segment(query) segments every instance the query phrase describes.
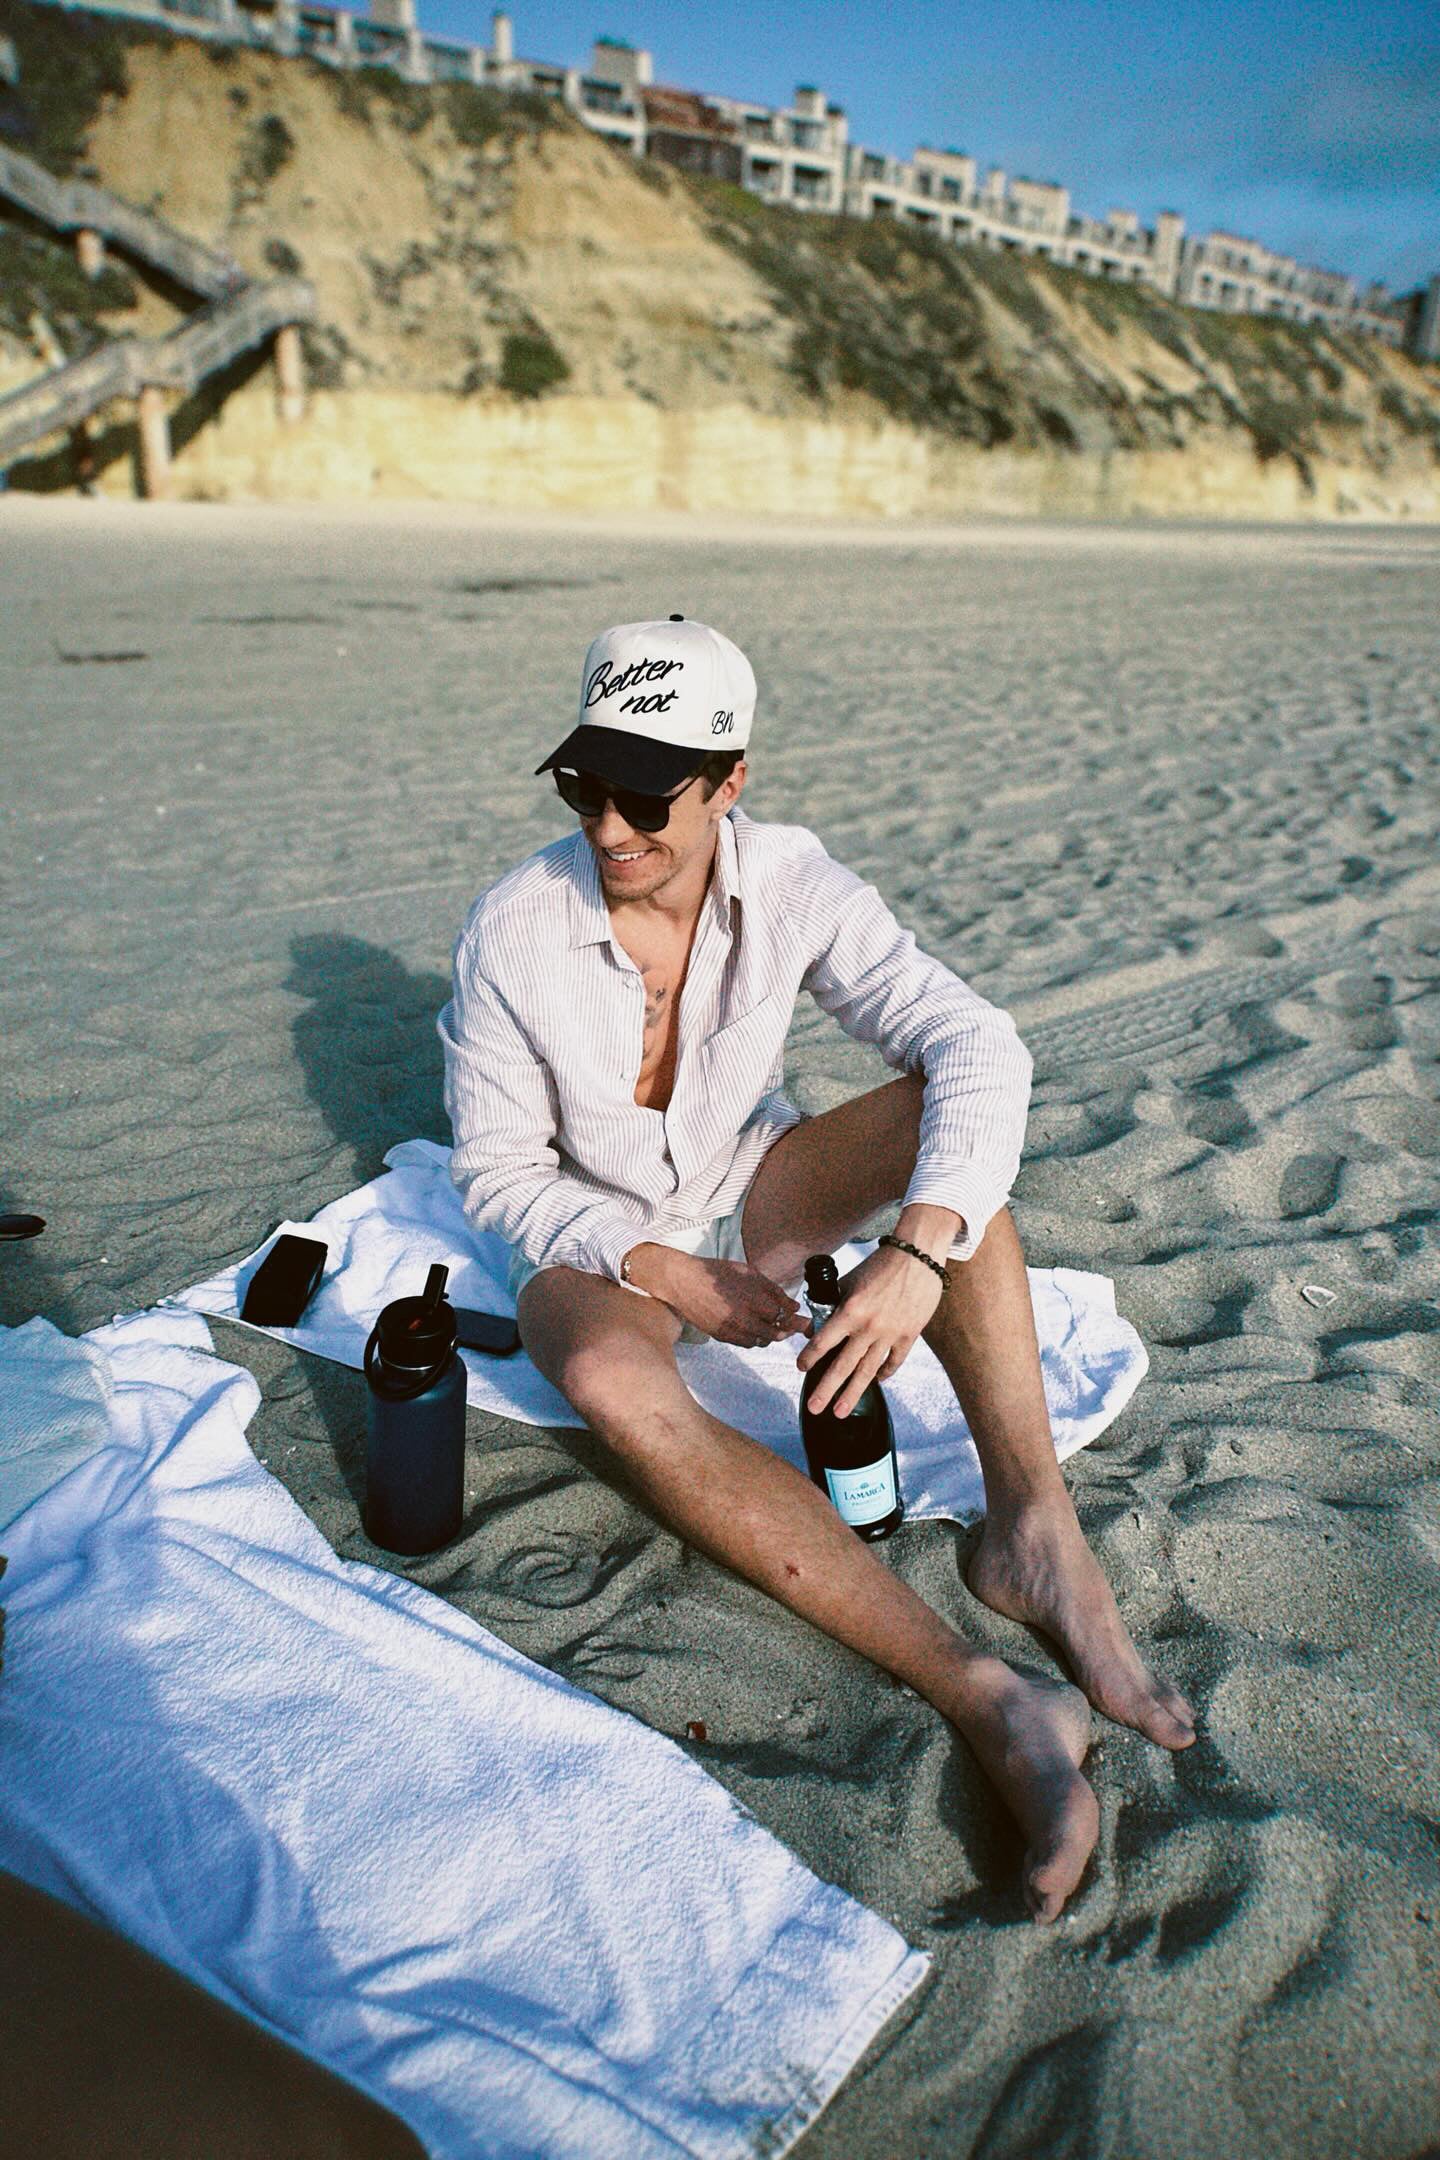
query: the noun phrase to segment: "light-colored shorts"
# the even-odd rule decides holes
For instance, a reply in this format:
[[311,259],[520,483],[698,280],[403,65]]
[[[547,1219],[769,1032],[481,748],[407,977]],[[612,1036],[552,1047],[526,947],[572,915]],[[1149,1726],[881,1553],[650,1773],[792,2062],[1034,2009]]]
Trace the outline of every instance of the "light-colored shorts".
[[[656,1242],[706,1258],[748,1264],[740,1228],[747,1193],[730,1213],[706,1223],[659,1238],[648,1237],[644,1231],[637,1231],[637,1242]],[[507,1287],[517,1300],[521,1290],[540,1270],[525,1258],[519,1247],[511,1245]],[[679,1338],[681,1342],[698,1343],[711,1339],[686,1321]],[[638,1296],[647,1294],[634,1286],[622,1284],[623,1288]]]

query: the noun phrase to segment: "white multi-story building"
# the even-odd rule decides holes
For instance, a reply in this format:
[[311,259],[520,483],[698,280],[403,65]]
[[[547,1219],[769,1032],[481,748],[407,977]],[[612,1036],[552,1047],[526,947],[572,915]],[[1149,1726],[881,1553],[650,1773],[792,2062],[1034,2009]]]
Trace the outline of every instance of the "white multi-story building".
[[849,128],[842,110],[827,103],[818,88],[798,86],[791,106],[777,109],[720,96],[708,101],[733,127],[741,153],[740,184],[765,199],[804,209],[837,213],[845,209]]
[[372,0],[367,15],[290,0],[82,0],[91,9],[163,22],[177,32],[306,53],[342,66],[387,64],[415,81],[462,80],[549,95],[565,103],[586,125],[636,157],[647,154],[737,183],[767,201],[805,211],[898,219],[946,241],[1039,257],[1107,279],[1143,285],[1193,306],[1364,332],[1429,359],[1440,358],[1440,279],[1399,301],[1378,285],[1360,293],[1349,277],[1296,262],[1244,237],[1222,232],[1189,236],[1178,213],[1161,212],[1150,229],[1129,209],[1115,208],[1103,219],[1077,213],[1064,186],[984,170],[966,153],[920,147],[904,161],[850,142],[846,114],[813,85],[800,86],[785,108],[655,84],[651,53],[614,38],[596,41],[587,70],[517,56],[510,15],[497,11],[488,48],[429,38],[418,27],[414,0]]
[[1349,277],[1307,266],[1241,236],[1219,231],[1185,240],[1175,296],[1190,305],[1365,331],[1398,346],[1403,340],[1405,324],[1382,287],[1371,286],[1363,296]]
[[1162,213],[1153,232],[1142,227],[1134,212],[1115,208],[1104,221],[1073,213],[1068,190],[1058,184],[1008,176],[997,166],[980,173],[974,158],[961,152],[920,147],[907,162],[858,149],[854,154],[846,207],[853,215],[892,215],[955,243],[983,245],[998,251],[1031,254],[1098,275],[1146,283],[1170,294],[1176,289],[1184,222],[1173,213]]

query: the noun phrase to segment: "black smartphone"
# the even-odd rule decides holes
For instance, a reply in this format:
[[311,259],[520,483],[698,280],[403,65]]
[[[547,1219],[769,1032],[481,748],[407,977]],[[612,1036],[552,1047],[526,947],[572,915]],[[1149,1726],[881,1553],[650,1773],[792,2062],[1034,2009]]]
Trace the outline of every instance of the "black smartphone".
[[514,1353],[521,1346],[516,1322],[511,1318],[455,1306],[458,1344],[462,1347],[493,1355],[505,1356]]
[[290,1233],[281,1234],[259,1265],[246,1290],[239,1318],[249,1323],[266,1327],[295,1326],[320,1283],[329,1251],[324,1242]]

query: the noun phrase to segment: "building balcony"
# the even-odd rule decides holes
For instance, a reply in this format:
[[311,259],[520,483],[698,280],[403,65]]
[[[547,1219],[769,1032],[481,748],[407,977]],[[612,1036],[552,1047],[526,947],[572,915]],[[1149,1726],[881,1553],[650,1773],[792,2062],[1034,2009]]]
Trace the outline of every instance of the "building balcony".
[[353,48],[358,59],[373,63],[398,65],[402,63],[408,50],[408,38],[405,32],[361,18],[353,20],[352,36]]
[[835,193],[831,175],[825,172],[812,172],[796,167],[792,173],[791,186],[791,199],[798,205],[817,208],[829,208]]
[[641,117],[637,108],[625,95],[620,86],[591,79],[582,79],[580,95],[581,105],[586,111],[607,116],[637,120]]
[[[303,9],[299,14],[296,23],[296,41],[299,51],[318,57],[323,57],[337,48],[337,18],[328,10]],[[177,12],[184,12],[182,8],[175,8],[175,0],[167,0],[167,6]]]
[[161,10],[164,14],[177,16],[195,22],[214,24],[223,22],[224,14],[218,0],[161,0]]
[[432,81],[475,81],[472,48],[427,39],[423,48]]

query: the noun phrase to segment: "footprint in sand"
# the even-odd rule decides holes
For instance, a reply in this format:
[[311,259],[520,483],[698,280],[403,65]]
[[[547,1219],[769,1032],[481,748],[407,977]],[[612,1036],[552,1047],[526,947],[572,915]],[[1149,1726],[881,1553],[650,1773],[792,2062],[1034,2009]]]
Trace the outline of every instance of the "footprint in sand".
[[1281,1178],[1276,1211],[1282,1218],[1291,1219],[1324,1213],[1333,1205],[1339,1193],[1343,1164],[1341,1158],[1330,1154],[1316,1153],[1297,1156],[1286,1167]]
[[1252,1137],[1255,1131],[1253,1120],[1228,1091],[1211,1094],[1198,1092],[1182,1099],[1180,1120],[1186,1132],[1215,1146],[1230,1146]]

